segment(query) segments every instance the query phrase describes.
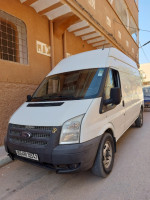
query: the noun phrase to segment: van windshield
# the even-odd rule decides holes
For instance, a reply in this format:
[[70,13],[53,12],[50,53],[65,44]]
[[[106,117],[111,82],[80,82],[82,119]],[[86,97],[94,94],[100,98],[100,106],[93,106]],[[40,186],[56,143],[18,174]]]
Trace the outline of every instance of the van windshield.
[[144,88],[143,89],[144,97],[150,97],[150,87],[146,87]]
[[94,98],[98,95],[102,79],[104,72],[104,68],[100,68],[98,69],[90,69],[75,71],[58,74],[46,77],[39,87],[35,92],[32,97],[32,101],[47,101],[45,100],[53,101],[72,100],[83,99]]

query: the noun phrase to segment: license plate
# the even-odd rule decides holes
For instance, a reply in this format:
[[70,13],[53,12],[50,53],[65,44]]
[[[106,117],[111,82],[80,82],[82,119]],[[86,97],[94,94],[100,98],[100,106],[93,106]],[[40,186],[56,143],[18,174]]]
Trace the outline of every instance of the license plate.
[[16,153],[17,155],[22,157],[27,158],[38,161],[39,159],[37,154],[32,154],[34,153],[27,152],[16,150]]

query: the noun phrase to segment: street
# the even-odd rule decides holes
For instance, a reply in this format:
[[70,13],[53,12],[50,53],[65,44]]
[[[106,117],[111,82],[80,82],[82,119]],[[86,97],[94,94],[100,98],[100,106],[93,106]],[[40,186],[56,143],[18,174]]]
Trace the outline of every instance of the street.
[[74,174],[68,174],[60,175],[50,170],[34,166],[30,164],[19,161],[15,161],[7,165],[0,169],[0,200],[49,200],[77,200],[75,199],[87,200],[150,200],[150,119],[150,113],[148,110],[144,112],[144,124],[142,128],[138,128],[132,127],[124,134],[117,144],[117,152],[115,156],[115,160],[113,169],[111,174],[107,178],[103,179],[92,175],[90,171]]

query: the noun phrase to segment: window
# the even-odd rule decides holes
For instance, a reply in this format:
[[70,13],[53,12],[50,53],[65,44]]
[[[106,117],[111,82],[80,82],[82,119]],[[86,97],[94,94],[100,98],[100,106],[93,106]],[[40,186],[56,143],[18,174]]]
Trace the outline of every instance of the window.
[[[108,100],[110,99],[110,95],[111,89],[112,88],[118,87],[121,88],[120,81],[119,72],[117,70],[111,69],[110,69],[108,73],[104,89],[104,100]],[[102,112],[105,112],[114,108],[116,105],[109,104],[107,105],[103,105]]]
[[27,38],[26,27],[23,21],[22,21],[15,17],[10,15],[5,12],[0,10],[0,59],[16,62],[18,62],[22,64],[26,64],[28,63],[27,46]]
[[104,88],[105,92],[105,99],[109,99],[110,98],[110,94],[111,88],[114,88],[115,87],[114,82],[112,70],[109,70],[109,74],[108,74],[105,86],[105,90]]

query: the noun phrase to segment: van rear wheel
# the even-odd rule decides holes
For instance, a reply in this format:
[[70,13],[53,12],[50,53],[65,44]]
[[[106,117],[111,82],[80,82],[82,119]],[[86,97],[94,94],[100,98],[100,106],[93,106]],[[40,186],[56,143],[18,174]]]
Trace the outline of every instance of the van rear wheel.
[[112,135],[108,133],[105,133],[100,143],[99,147],[95,161],[95,162],[92,168],[92,173],[97,176],[104,178],[110,173],[113,167],[114,159],[114,143]]
[[135,126],[139,128],[142,127],[143,123],[143,110],[141,109],[139,116],[135,122]]

